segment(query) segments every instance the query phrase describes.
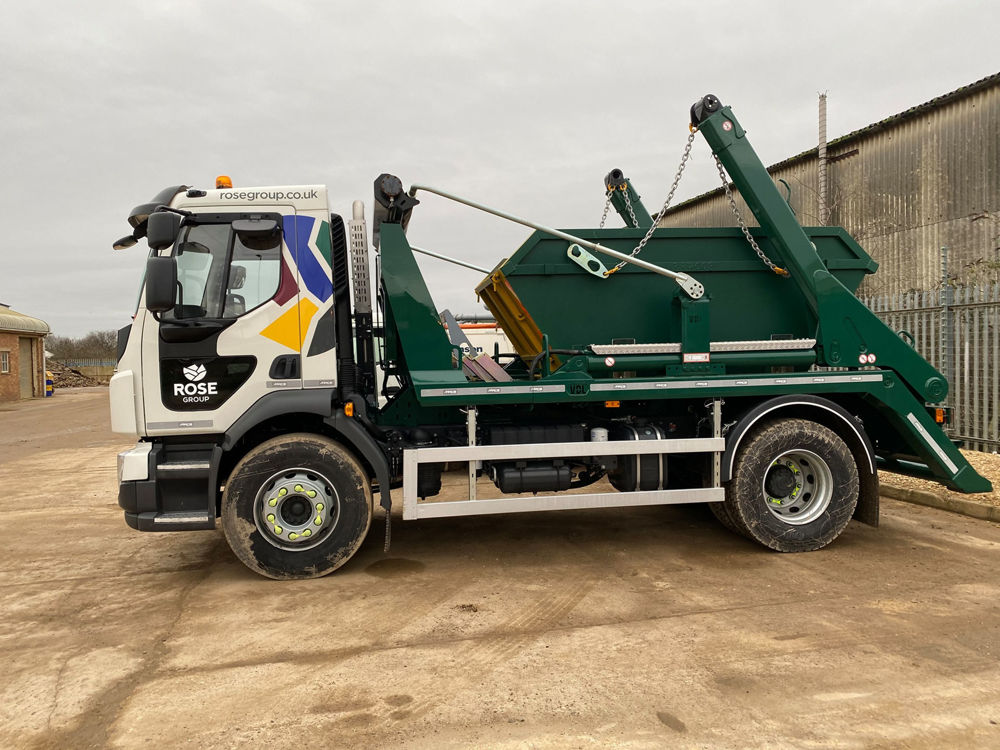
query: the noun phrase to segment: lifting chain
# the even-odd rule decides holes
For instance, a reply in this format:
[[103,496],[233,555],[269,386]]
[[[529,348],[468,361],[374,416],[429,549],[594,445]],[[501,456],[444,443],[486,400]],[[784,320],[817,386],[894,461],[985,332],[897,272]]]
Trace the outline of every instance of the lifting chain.
[[608,215],[612,200],[613,189],[608,191],[607,195],[607,199],[604,208],[601,220],[599,226],[600,230],[604,228]]
[[627,210],[631,218],[632,223],[630,228],[638,228],[639,224],[634,211],[629,195],[629,191],[626,189],[623,194]]
[[733,213],[743,234],[762,262],[774,273],[781,276],[790,276],[789,272],[785,269],[778,267],[761,249],[750,233],[749,229],[740,212],[731,189],[723,166],[718,156],[713,154],[725,193]]
[[632,222],[629,228],[638,227],[638,222],[631,201],[627,185],[623,185],[619,188],[612,188],[608,191],[607,198],[602,216],[599,226],[600,230],[604,228],[612,201],[612,197],[615,189],[621,190],[623,194],[625,203]]
[[[678,169],[668,194],[660,211],[653,216],[653,220],[646,234],[631,253],[629,257],[634,257],[639,254],[648,242],[657,228],[657,223],[659,219],[667,210],[672,200],[690,155],[693,142],[697,132],[697,128],[692,128],[682,155]],[[626,265],[628,261],[622,261],[605,273],[605,277],[612,275]],[[633,227],[638,224],[626,190],[626,203],[633,222]],[[605,210],[605,218],[607,214],[607,204]],[[602,228],[605,220],[602,219],[601,226]],[[610,192],[608,201],[610,204]]]

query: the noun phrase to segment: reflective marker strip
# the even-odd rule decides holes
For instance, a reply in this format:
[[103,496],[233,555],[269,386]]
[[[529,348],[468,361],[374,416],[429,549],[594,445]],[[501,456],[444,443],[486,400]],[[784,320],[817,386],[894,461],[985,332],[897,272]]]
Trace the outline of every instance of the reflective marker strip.
[[494,395],[499,393],[520,395],[534,393],[556,393],[563,394],[567,391],[565,385],[546,385],[538,386],[517,385],[513,386],[497,386],[462,388],[425,388],[420,391],[421,398],[455,396],[459,395],[467,396]]
[[[884,376],[879,372],[861,374],[829,375],[822,377],[811,376],[786,378],[726,379],[691,381],[630,382],[622,383],[594,383],[590,385],[590,392],[627,391],[666,389],[670,390],[712,387],[723,388],[746,387],[764,387],[776,385],[795,386],[808,386],[816,383],[827,384],[840,383],[883,382]],[[568,387],[564,385],[519,385],[497,385],[486,387],[425,388],[420,391],[420,398],[494,395],[498,394],[519,395],[534,393],[552,393],[565,394]]]
[[591,392],[617,390],[680,389],[713,387],[720,388],[747,387],[765,387],[775,385],[798,386],[808,386],[818,382],[823,384],[867,382],[883,382],[884,376],[880,373],[868,373],[861,375],[840,375],[820,377],[777,378],[739,379],[720,379],[709,381],[664,381],[651,383],[645,382],[633,382],[622,384],[595,383],[590,387]]
[[932,449],[950,471],[954,474],[958,474],[958,468],[934,439],[931,436],[917,418],[912,412],[907,415],[907,419],[914,427],[925,441]]

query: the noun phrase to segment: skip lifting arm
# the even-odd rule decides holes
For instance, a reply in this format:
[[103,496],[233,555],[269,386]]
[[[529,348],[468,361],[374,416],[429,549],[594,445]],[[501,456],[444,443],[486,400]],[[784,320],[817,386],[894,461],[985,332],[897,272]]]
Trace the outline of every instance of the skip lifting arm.
[[991,484],[975,472],[954,445],[928,415],[922,402],[938,403],[946,397],[949,385],[943,375],[890,329],[828,270],[749,142],[731,109],[709,94],[691,106],[691,124],[702,133],[772,243],[816,320],[817,364],[838,367],[855,367],[877,361],[881,367],[891,369],[906,388],[887,389],[879,396],[880,410],[899,434],[904,435],[936,477],[948,485],[965,492],[991,491]]
[[698,128],[722,163],[759,223],[776,247],[792,280],[798,287],[818,322],[817,342],[820,364],[845,367],[856,366],[861,355],[877,353],[880,363],[892,369],[922,401],[939,402],[947,395],[948,383],[941,374],[888,328],[829,272],[747,139],[746,134],[729,107],[723,106],[716,97],[709,94],[691,108],[692,125]]
[[820,363],[834,367],[853,367],[861,354],[876,353],[883,364],[893,369],[921,400],[933,402],[941,401],[948,393],[948,383],[940,373],[889,329],[842,284],[827,269],[747,139],[746,134],[731,110],[710,94],[691,107],[691,124],[697,127],[720,160],[757,220],[776,246],[793,281],[802,293],[817,320],[818,328],[816,337]]

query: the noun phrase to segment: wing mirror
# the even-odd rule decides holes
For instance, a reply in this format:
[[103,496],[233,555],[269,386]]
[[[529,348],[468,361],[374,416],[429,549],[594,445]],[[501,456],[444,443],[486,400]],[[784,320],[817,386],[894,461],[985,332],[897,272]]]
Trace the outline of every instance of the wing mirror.
[[149,246],[153,251],[159,251],[168,248],[175,242],[178,235],[183,217],[175,213],[164,211],[160,211],[150,214],[147,225],[147,238]]
[[161,313],[174,308],[177,283],[177,269],[175,257],[164,257],[154,256],[147,259],[146,274],[146,289],[145,298],[146,308],[153,313]]

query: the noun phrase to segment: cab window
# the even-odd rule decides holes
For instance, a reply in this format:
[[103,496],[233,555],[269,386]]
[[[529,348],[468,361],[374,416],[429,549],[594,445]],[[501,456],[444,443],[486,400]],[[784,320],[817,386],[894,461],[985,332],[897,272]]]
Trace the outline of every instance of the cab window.
[[232,228],[231,217],[217,217],[197,218],[198,223],[184,226],[172,251],[177,263],[177,289],[174,309],[163,317],[178,320],[197,318],[236,318],[254,309],[273,297],[279,287],[281,256],[281,229],[264,235],[243,235]]
[[237,317],[257,307],[272,298],[277,291],[280,280],[281,248],[281,236],[279,231],[273,235],[261,238],[242,237],[233,231],[232,261],[230,265],[223,308],[223,317]]

